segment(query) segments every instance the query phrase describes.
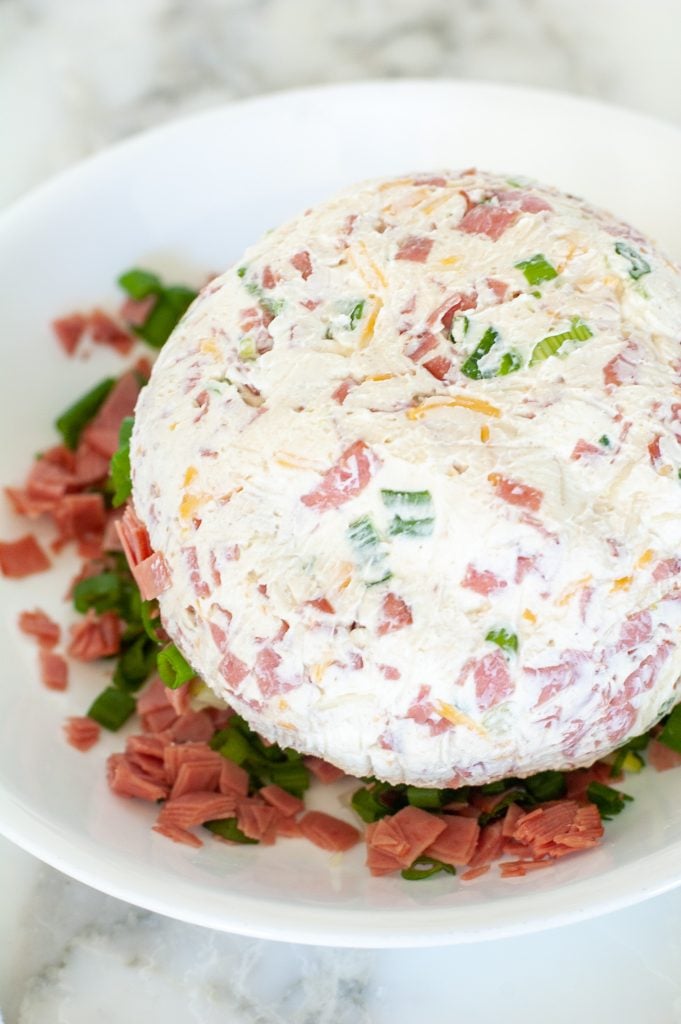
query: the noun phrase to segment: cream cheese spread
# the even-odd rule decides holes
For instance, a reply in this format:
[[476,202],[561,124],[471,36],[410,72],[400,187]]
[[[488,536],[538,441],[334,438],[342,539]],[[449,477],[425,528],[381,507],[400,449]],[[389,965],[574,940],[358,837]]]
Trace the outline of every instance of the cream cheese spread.
[[268,234],[236,265],[206,287],[164,347],[138,403],[131,451],[134,507],[169,568],[171,584],[159,598],[164,627],[203,680],[267,738],[325,758],[352,774],[424,785],[451,786],[586,764],[647,729],[678,700],[681,655],[681,271],[635,231],[582,201],[535,183],[469,171],[363,183]]

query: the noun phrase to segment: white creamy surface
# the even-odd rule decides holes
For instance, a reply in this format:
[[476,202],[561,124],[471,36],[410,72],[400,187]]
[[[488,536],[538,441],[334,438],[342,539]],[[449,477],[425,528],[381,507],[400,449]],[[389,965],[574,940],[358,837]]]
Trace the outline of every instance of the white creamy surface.
[[[681,546],[678,339],[681,332],[681,271],[629,227],[549,188],[472,172],[412,176],[359,186],[265,236],[230,270],[209,284],[165,346],[137,406],[132,458],[135,508],[169,567],[172,583],[160,598],[165,626],[202,678],[268,737],[327,758],[350,773],[419,784],[456,784],[584,764],[649,728],[672,703],[681,668],[676,554]],[[513,649],[492,639],[500,628],[513,638]]]
[[[306,83],[390,75],[463,75],[559,88],[607,99],[680,122],[681,65],[677,58],[681,13],[672,0],[625,0],[566,5],[562,0],[458,0],[425,0],[415,14],[412,0],[354,4],[349,18],[347,0],[238,2],[138,0],[96,5],[89,0],[5,0],[0,7],[0,101],[13,152],[0,169],[0,201],[5,204],[49,176],[108,143],[165,118],[244,95]],[[106,1008],[111,1024],[151,1019],[155,996],[164,997],[165,1024],[210,1021],[209,1012],[232,1024],[336,1022],[405,1024],[419,1014],[434,1024],[450,1024],[453,1005],[472,1022],[545,1020],[573,1024],[575,1018],[617,1024],[630,1018],[669,1024],[681,1021],[680,892],[595,921],[544,934],[468,948],[375,953],[295,947],[220,935],[132,910],[52,871],[0,840],[0,918],[2,925],[0,1004],[6,1024],[88,1024]],[[200,971],[217,961],[218,982],[209,987]],[[529,964],[534,978],[514,1000]],[[285,1002],[285,992],[298,992],[299,1005]]]

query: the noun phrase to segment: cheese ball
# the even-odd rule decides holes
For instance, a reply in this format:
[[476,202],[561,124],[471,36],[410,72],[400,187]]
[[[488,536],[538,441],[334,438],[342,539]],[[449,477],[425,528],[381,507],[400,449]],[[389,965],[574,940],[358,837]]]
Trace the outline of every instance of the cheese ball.
[[165,628],[202,680],[266,738],[328,760],[351,774],[427,786],[457,786],[589,764],[649,728],[679,700],[681,592],[681,271],[638,232],[581,200],[529,181],[469,170],[362,183],[269,233],[203,291],[166,343],[138,403],[131,450],[134,506],[168,572],[159,607]]

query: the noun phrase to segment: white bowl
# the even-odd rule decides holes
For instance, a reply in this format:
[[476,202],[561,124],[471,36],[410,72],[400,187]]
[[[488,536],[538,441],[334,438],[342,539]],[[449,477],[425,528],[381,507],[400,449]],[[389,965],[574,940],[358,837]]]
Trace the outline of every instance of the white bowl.
[[[20,482],[33,454],[50,442],[53,418],[83,390],[122,364],[116,355],[98,353],[88,361],[65,359],[47,327],[55,314],[116,299],[114,278],[129,265],[150,266],[181,280],[200,281],[205,272],[222,270],[265,230],[346,185],[368,176],[469,165],[533,176],[609,208],[656,238],[672,256],[681,256],[681,204],[675,200],[681,173],[681,133],[669,126],[613,108],[560,95],[481,84],[423,81],[351,85],[294,92],[235,104],[138,137],[87,162],[20,202],[0,220],[0,279],[3,289],[0,394],[1,481]],[[40,858],[88,884],[152,910],[217,928],[277,939],[356,946],[413,946],[499,937],[573,921],[630,904],[681,883],[681,775],[648,770],[625,786],[637,799],[610,825],[603,846],[522,879],[501,880],[496,870],[468,885],[448,876],[419,884],[368,876],[362,847],[335,858],[299,840],[283,840],[273,848],[231,847],[210,841],[199,851],[175,845],[150,831],[154,808],[108,794],[103,764],[109,752],[122,747],[122,736],[108,736],[86,756],[66,746],[60,727],[66,715],[81,714],[106,680],[101,667],[78,670],[66,694],[47,692],[38,681],[36,648],[15,629],[18,611],[38,605],[56,614],[75,563],[64,556],[55,572],[16,583],[2,581],[0,598],[0,831]],[[316,791],[310,803],[334,812],[347,783]],[[26,525],[1,508],[0,537],[20,536]]]

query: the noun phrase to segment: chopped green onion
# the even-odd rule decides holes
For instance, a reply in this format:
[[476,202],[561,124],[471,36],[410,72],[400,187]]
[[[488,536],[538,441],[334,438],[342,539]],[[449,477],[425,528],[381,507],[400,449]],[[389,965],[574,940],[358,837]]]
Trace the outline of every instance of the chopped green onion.
[[380,537],[373,522],[369,516],[365,515],[350,523],[348,527],[348,536],[353,547],[358,551],[364,551],[371,550],[379,546],[380,542]]
[[226,738],[219,748],[220,754],[227,759],[232,761],[237,764],[242,765],[253,756],[253,751],[247,739],[237,729],[228,729],[224,731],[227,733]]
[[388,508],[392,508],[396,506],[421,506],[430,504],[432,500],[431,494],[428,490],[414,491],[395,490],[381,489],[381,496],[384,503]]
[[119,575],[113,572],[107,571],[80,581],[74,586],[72,594],[75,610],[84,615],[91,607],[98,613],[119,608],[121,601],[121,579]]
[[506,651],[512,651],[517,654],[518,648],[518,639],[517,635],[508,631],[504,627],[490,630],[485,637],[485,640],[496,644],[502,649]]
[[158,631],[158,625],[160,625],[160,619],[158,609],[158,602],[155,600],[142,601],[140,607],[140,617],[142,626],[147,636],[159,646],[165,642],[161,637]]
[[110,467],[110,474],[114,490],[112,498],[113,507],[121,506],[128,498],[132,490],[130,456],[130,443],[134,422],[134,417],[125,417],[121,423],[119,434],[119,447],[112,457]]
[[456,874],[455,866],[446,864],[432,858],[422,857],[414,861],[410,867],[401,871],[401,877],[406,880],[423,880],[443,872],[451,874]]
[[247,267],[246,266],[242,266],[237,269],[237,273],[238,277],[243,278],[245,275],[247,271]]
[[657,738],[662,743],[681,754],[681,704],[677,704],[671,712],[661,732]]
[[507,810],[511,804],[516,803],[527,805],[535,803],[534,799],[528,796],[526,791],[520,788],[511,790],[504,795],[494,806],[490,811],[481,813],[478,819],[478,823],[481,827],[501,817]]
[[149,271],[142,269],[134,268],[120,275],[117,283],[133,300],[138,301],[142,300],[153,294],[158,294],[163,288],[162,283],[157,275]]
[[349,316],[350,324],[350,330],[354,330],[361,319],[364,311],[365,301],[362,300],[356,303],[350,312]]
[[617,254],[625,258],[630,264],[629,271],[629,275],[633,280],[637,280],[641,277],[651,272],[651,267],[638,251],[624,242],[618,241],[615,245],[615,250]]
[[433,517],[418,519],[404,519],[397,514],[392,520],[389,527],[389,533],[391,536],[404,535],[416,537],[423,537],[430,536],[433,531],[434,521]]
[[474,351],[462,365],[461,370],[465,375],[472,379],[482,379],[486,376],[480,369],[478,364],[483,357],[488,354],[499,338],[498,332],[493,327],[489,327],[485,332],[480,342]]
[[411,786],[407,786],[406,793],[407,800],[410,805],[428,810],[441,808],[443,804],[443,794],[445,791],[439,789]]
[[154,670],[156,663],[156,645],[150,641],[146,635],[142,634],[126,647],[117,662],[112,681],[114,686],[127,692],[135,692],[147,680]]
[[560,771],[546,770],[523,780],[524,785],[532,796],[539,802],[543,802],[561,798],[566,792],[565,774]]
[[107,378],[99,383],[63,412],[57,419],[55,424],[67,447],[72,450],[76,449],[82,432],[85,427],[94,417],[106,399],[116,382],[114,378]]
[[496,376],[504,376],[514,372],[520,369],[522,365],[522,361],[519,353],[514,350],[510,350],[503,355],[500,361]]
[[274,318],[280,314],[284,307],[285,303],[283,299],[274,299],[267,296],[263,296],[260,301],[261,306]]
[[[631,738],[629,741],[616,751],[611,768],[610,776],[617,776],[621,770],[636,772],[640,771],[644,764],[643,759],[638,752],[646,749],[650,740],[650,733],[645,733],[639,736]],[[638,767],[634,766],[634,759],[638,760]]]
[[599,782],[594,781],[590,783],[587,789],[587,798],[597,806],[600,815],[604,820],[608,820],[613,816],[619,814],[624,808],[625,801],[632,801],[634,798],[620,791]]
[[179,688],[197,675],[174,644],[170,643],[157,654],[157,671],[164,684],[171,689]]
[[578,317],[572,317],[570,329],[561,333],[549,336],[543,339],[534,347],[530,360],[529,365],[533,366],[545,360],[558,352],[566,341],[572,340],[582,342],[593,336],[592,332],[586,323]]
[[645,765],[643,758],[637,753],[633,751],[625,751],[620,766],[620,770],[629,773],[639,773]]
[[310,785],[310,773],[301,759],[297,761],[290,761],[278,764],[272,764],[267,771],[272,782],[293,795],[301,798]]
[[117,731],[130,717],[134,713],[136,706],[136,700],[123,690],[111,686],[105,689],[94,701],[88,710],[87,715],[108,730]]
[[370,516],[365,515],[349,524],[348,529],[348,537],[351,544],[363,569],[363,576],[366,586],[373,586],[386,581],[392,574],[385,561],[385,555],[378,532]]
[[432,497],[430,492],[426,490],[416,491],[409,491],[382,489],[381,496],[384,503],[389,509],[397,509],[405,515],[395,514],[389,526],[389,532],[390,536],[404,535],[416,537],[430,536],[433,531],[434,518],[429,514],[432,510]]
[[481,793],[494,795],[505,792],[511,780],[501,779],[503,780],[497,780],[478,787]]
[[551,280],[557,277],[558,273],[555,269],[540,252],[529,259],[516,263],[515,266],[522,271],[529,285],[535,286],[545,281]]
[[241,338],[238,347],[238,352],[239,358],[243,361],[252,361],[256,359],[258,354],[254,339],[249,335]]
[[359,788],[353,795],[351,799],[351,806],[365,823],[372,823],[396,811],[398,807],[392,808],[380,798],[389,793],[394,789],[387,783],[375,782],[367,788]]
[[248,837],[238,828],[235,817],[225,819],[217,819],[205,822],[204,827],[213,833],[232,842],[243,844],[257,844],[259,841]]
[[470,318],[465,314],[456,314],[453,319],[450,332],[450,340],[454,345],[459,341],[464,339],[468,333],[470,326]]
[[606,447],[610,447],[611,442],[607,435],[603,435],[599,438],[598,442],[601,446]]

